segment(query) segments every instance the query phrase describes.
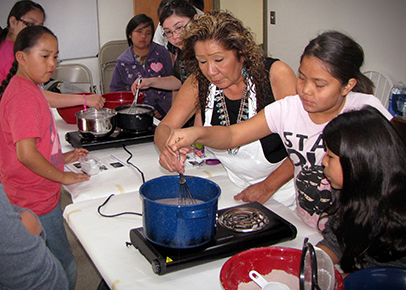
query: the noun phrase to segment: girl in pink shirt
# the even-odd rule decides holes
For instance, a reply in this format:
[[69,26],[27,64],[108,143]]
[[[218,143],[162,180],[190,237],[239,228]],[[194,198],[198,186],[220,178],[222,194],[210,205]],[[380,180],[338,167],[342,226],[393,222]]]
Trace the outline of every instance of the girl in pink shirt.
[[30,26],[25,28],[18,34],[14,47],[15,60],[7,78],[0,87],[0,165],[1,181],[11,203],[30,209],[38,215],[46,235],[46,242],[51,251],[59,259],[67,274],[71,289],[74,289],[76,277],[76,264],[66,234],[63,223],[62,212],[59,204],[61,184],[72,184],[89,180],[89,176],[85,174],[78,174],[71,172],[64,172],[64,164],[76,161],[88,151],[84,149],[79,149],[63,154],[53,115],[48,103],[38,85],[49,80],[56,67],[58,52],[58,43],[54,34],[47,28],[43,26]]

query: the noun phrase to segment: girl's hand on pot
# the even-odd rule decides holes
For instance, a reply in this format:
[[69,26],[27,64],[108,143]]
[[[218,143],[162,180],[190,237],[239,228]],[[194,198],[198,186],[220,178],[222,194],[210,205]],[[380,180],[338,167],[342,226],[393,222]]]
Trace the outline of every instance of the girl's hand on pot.
[[89,175],[82,173],[64,172],[63,175],[62,182],[60,182],[64,185],[68,185],[77,183],[85,181],[87,181],[90,179],[90,175]]

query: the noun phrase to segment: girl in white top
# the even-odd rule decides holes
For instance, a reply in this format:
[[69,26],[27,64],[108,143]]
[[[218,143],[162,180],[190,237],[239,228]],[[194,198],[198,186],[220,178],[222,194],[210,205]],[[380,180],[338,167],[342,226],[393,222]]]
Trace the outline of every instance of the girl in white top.
[[[295,166],[297,214],[312,227],[317,227],[319,216],[331,203],[331,194],[330,185],[323,173],[322,161],[325,151],[322,135],[323,129],[327,123],[338,115],[349,110],[359,109],[368,104],[378,109],[390,120],[391,116],[378,99],[372,95],[373,89],[373,83],[359,71],[364,59],[363,50],[353,39],[339,32],[329,31],[320,35],[309,43],[301,57],[297,87],[298,95],[287,97],[269,105],[252,118],[240,123],[230,126],[196,127],[173,131],[167,142],[167,148],[175,154],[190,152],[189,144],[196,142],[215,148],[222,149],[234,148],[256,140],[273,132],[280,135],[290,158]],[[319,225],[322,230],[324,225]]]

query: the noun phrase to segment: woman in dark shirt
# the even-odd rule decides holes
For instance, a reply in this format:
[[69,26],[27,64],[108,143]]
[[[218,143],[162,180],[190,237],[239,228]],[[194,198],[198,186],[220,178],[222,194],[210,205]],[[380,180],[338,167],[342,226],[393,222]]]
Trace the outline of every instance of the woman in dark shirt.
[[[295,86],[296,80],[294,73],[285,63],[272,59],[266,59],[249,30],[243,26],[242,22],[227,12],[212,11],[198,17],[186,26],[182,41],[182,50],[185,66],[191,75],[184,83],[171,109],[156,130],[155,141],[161,153],[160,164],[165,168],[171,171],[183,172],[183,161],[179,162],[165,149],[165,144],[171,130],[181,128],[189,118],[196,114],[195,126],[209,126],[219,124],[230,125],[252,117],[267,104],[286,96],[296,94]],[[237,148],[220,151],[212,151],[226,169],[230,179],[244,190],[234,198],[246,201],[256,201],[264,203],[283,185],[293,177],[293,165],[286,159],[287,155],[279,136],[271,135],[262,140]],[[294,194],[293,181],[285,185],[287,191],[280,191],[277,200],[288,206],[294,205]]]

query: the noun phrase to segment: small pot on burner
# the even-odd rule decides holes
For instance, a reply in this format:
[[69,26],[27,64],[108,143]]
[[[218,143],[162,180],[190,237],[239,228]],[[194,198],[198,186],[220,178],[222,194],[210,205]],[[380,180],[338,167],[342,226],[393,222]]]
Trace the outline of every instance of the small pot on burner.
[[134,108],[130,109],[131,105],[124,105],[116,107],[115,109],[117,112],[117,126],[125,131],[134,132],[144,132],[149,130],[153,126],[154,107],[144,104],[137,104]]
[[80,111],[75,114],[77,122],[78,131],[83,138],[93,140],[91,139],[105,138],[109,136],[114,132],[116,125],[116,120],[115,118],[117,114],[116,110],[104,108],[99,110],[92,109],[94,108],[88,108],[90,109]]

